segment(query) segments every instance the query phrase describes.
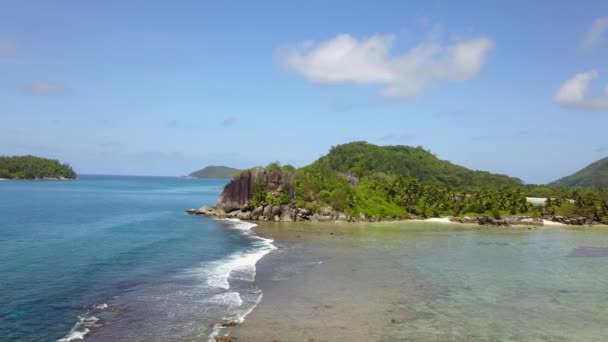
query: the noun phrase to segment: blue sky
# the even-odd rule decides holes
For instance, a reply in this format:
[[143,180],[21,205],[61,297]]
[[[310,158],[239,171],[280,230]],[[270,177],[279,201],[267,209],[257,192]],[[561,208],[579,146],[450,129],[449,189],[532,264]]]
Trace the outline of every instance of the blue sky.
[[245,168],[277,160],[299,166],[309,164],[336,144],[362,139],[377,144],[422,145],[441,158],[467,167],[518,176],[530,184],[552,181],[608,154],[608,1],[485,1],[473,2],[427,1],[311,1],[305,2],[101,1],[4,1],[0,19],[0,155],[32,154],[68,160],[78,172],[147,175],[180,175],[213,163]]

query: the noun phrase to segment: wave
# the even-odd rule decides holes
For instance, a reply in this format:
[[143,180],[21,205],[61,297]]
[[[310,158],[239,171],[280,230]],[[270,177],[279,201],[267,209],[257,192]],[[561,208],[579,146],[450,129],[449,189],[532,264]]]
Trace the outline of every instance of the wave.
[[231,228],[239,230],[245,235],[253,239],[253,250],[249,250],[236,252],[223,259],[211,262],[204,263],[202,267],[192,270],[184,275],[189,276],[197,276],[204,279],[209,286],[224,289],[230,289],[229,279],[240,280],[250,282],[255,280],[257,262],[265,255],[278,248],[273,244],[274,240],[265,238],[255,235],[250,229],[258,225],[252,223],[243,221],[236,219],[216,219],[231,223]]
[[101,322],[99,318],[93,315],[95,313],[107,309],[108,305],[105,303],[103,303],[98,305],[94,305],[91,310],[87,311],[87,313],[81,316],[78,316],[78,320],[68,333],[63,337],[57,340],[57,342],[66,342],[79,341],[83,340],[88,333],[90,333],[91,329],[101,327]]
[[[217,219],[217,220],[230,222],[233,229],[241,230],[243,234],[255,239],[254,245],[257,250],[246,252],[240,252],[232,254],[227,260],[216,265],[214,274],[207,278],[208,285],[218,287],[225,289],[230,289],[229,279],[236,279],[248,282],[254,282],[256,274],[256,265],[259,260],[269,253],[278,248],[273,244],[274,240],[255,235],[251,229],[258,225],[237,219]],[[228,318],[228,320],[242,323],[247,315],[259,304],[263,296],[261,290],[257,290],[257,294],[248,307],[238,313],[236,317]],[[243,302],[238,292],[229,292],[215,296],[224,300],[237,307],[243,306]],[[209,342],[213,342],[224,327],[220,324],[215,324],[212,332],[209,337]]]
[[[146,320],[164,319],[165,327],[159,326],[153,331],[143,332],[151,337],[163,336],[168,338],[174,334],[197,334],[201,332],[213,342],[225,327],[220,322],[243,322],[248,314],[258,305],[262,298],[262,292],[255,282],[257,262],[276,248],[273,240],[257,236],[252,229],[256,224],[233,219],[220,220],[225,224],[224,229],[235,231],[246,238],[247,242],[241,249],[224,256],[219,260],[203,262],[195,267],[181,271],[174,279],[159,284],[141,287],[136,291],[125,293],[109,302],[91,306],[84,315],[78,316],[78,320],[69,332],[57,342],[70,342],[88,339],[92,331],[101,336],[112,336],[122,329],[128,329],[129,322],[121,322],[125,317],[118,318],[120,321],[113,322],[116,310],[124,311],[126,307],[129,316],[147,313]],[[189,320],[195,315],[200,315],[205,324],[200,328],[195,328]],[[165,308],[170,308],[171,313],[170,317],[164,317],[160,312],[166,312]],[[184,330],[180,330],[182,323]]]

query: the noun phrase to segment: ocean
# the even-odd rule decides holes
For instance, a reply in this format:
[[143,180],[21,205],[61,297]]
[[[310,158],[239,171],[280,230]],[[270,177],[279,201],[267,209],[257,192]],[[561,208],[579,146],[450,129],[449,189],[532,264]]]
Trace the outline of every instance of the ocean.
[[257,236],[250,230],[254,224],[187,215],[184,210],[215,202],[227,180],[197,180],[166,177],[146,177],[82,175],[77,181],[0,181],[0,336],[2,341],[103,341],[137,340],[156,341],[206,341],[218,332],[216,323],[222,320],[240,321],[261,299],[262,293],[255,283],[255,264],[263,256],[275,248],[271,241]]

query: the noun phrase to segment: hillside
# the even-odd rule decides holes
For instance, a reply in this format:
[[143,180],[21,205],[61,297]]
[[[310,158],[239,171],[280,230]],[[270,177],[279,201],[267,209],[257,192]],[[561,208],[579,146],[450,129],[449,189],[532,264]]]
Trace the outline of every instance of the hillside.
[[571,175],[550,183],[550,185],[566,186],[571,187],[595,187],[608,188],[608,156],[591,164],[577,172]]
[[454,187],[465,187],[482,186],[486,187],[515,186],[523,184],[520,179],[491,173],[483,171],[474,171],[447,161],[441,160],[421,147],[399,146],[379,146],[363,142],[354,142],[332,147],[329,153],[303,169],[312,170],[330,170],[338,172],[348,172],[353,173],[360,177],[367,176],[380,172],[392,175],[414,178],[424,183]]
[[[395,146],[378,146],[362,142],[354,142],[334,147],[327,154],[308,166],[298,169],[288,165],[282,166],[276,163],[243,171],[234,177],[226,186],[215,207],[206,207],[188,212],[214,216],[258,220],[292,221],[307,220],[345,220],[349,221],[399,219],[414,217],[422,218],[448,216],[457,218],[463,222],[469,222],[468,217],[477,217],[472,221],[499,225],[536,223],[542,226],[542,218],[570,224],[587,224],[595,222],[608,222],[608,191],[525,185],[519,179],[482,171],[476,171],[441,160],[421,147]],[[543,206],[531,204],[527,199],[528,193],[541,193],[550,198]]]
[[240,170],[233,168],[225,166],[207,166],[207,167],[189,174],[189,177],[200,178],[218,178],[222,179],[227,178],[232,178],[236,173],[240,171]]
[[72,168],[67,164],[63,164],[56,160],[37,157],[29,155],[27,156],[0,156],[0,178],[7,179],[72,179],[76,178],[76,174]]

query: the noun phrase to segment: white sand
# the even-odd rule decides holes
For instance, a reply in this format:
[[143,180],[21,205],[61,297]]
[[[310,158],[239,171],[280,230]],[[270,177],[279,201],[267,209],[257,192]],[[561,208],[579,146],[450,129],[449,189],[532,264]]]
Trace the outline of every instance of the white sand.
[[550,220],[543,219],[543,224],[546,226],[566,226],[566,224],[558,222],[548,221]]
[[452,223],[448,217],[442,217],[440,218],[429,218],[422,221],[426,222],[445,223]]

